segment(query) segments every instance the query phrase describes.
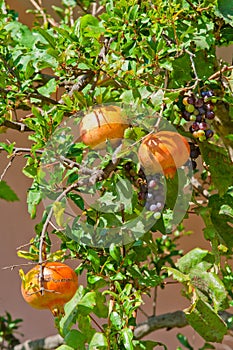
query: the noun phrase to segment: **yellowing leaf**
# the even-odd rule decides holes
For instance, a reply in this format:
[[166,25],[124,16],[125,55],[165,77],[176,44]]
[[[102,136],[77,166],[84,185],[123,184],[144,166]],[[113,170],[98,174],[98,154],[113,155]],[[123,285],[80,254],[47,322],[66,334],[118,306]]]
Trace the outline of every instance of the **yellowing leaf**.
[[65,208],[61,202],[54,202],[53,205],[53,211],[57,224],[62,227],[64,226],[64,214]]

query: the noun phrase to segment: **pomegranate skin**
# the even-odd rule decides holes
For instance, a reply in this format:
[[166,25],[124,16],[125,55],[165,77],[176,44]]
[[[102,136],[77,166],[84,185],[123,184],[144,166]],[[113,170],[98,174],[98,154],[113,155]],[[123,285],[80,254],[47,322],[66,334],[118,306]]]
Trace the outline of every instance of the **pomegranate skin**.
[[82,141],[88,146],[95,149],[101,149],[105,148],[106,144],[105,143],[108,139],[113,146],[118,145],[120,140],[124,137],[124,131],[129,125],[126,119],[123,115],[120,107],[112,105],[107,106],[99,107],[94,108],[91,112],[85,115],[80,123],[80,133]]
[[[40,286],[39,278],[40,272],[40,265],[37,265],[33,268],[25,275],[21,285],[21,289],[22,295],[25,301],[31,306],[37,309],[50,309],[55,317],[60,314],[64,314],[64,304],[68,302],[72,298],[76,291],[78,287],[78,278],[74,270],[65,264],[58,262],[48,262],[43,264],[43,273],[42,286]],[[42,290],[39,288],[42,287]]]
[[175,175],[177,169],[185,163],[189,159],[190,153],[190,147],[187,140],[183,136],[176,132],[170,131],[161,131],[159,132],[150,134],[144,138],[139,148],[138,153],[139,162],[144,168],[147,174],[162,173],[168,178],[173,178]]

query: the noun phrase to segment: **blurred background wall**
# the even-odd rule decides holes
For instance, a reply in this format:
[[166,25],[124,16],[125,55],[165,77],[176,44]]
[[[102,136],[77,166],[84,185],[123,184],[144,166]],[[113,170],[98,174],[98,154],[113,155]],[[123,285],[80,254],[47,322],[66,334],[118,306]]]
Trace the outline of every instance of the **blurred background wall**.
[[[10,203],[0,200],[1,223],[0,228],[1,243],[0,248],[0,279],[1,283],[0,304],[0,315],[2,315],[7,311],[12,314],[13,318],[23,318],[23,323],[20,330],[24,335],[21,339],[36,339],[51,335],[56,333],[52,316],[49,311],[42,311],[34,310],[23,301],[20,291],[20,279],[18,273],[18,266],[12,269],[8,267],[21,264],[25,262],[18,258],[16,252],[17,247],[27,244],[34,234],[34,227],[38,219],[31,220],[27,211],[26,197],[28,188],[31,184],[31,180],[27,178],[22,174],[21,169],[26,160],[21,156],[17,156],[7,173],[7,181],[17,194],[20,199],[20,202]],[[158,297],[157,314],[175,311],[189,306],[189,302],[180,296],[180,286],[177,284],[170,284],[163,291],[159,290]],[[169,350],[175,350],[180,345],[176,339],[176,334],[180,332],[188,336],[194,349],[198,349],[204,342],[189,326],[184,329],[176,329],[169,331],[164,330],[155,332],[152,337],[158,341],[165,342]],[[186,229],[194,231],[192,235],[181,238],[180,245],[185,252],[197,246],[202,248],[209,248],[208,243],[203,239],[201,219],[191,217],[186,223]],[[29,0],[6,0],[7,4],[19,13],[19,20],[29,26],[33,20],[33,14],[26,14],[26,9],[33,8]],[[7,133],[0,135],[0,141],[4,141],[7,139],[11,141],[15,140],[17,146],[28,147],[30,144],[26,137],[29,135],[13,131],[7,131]],[[233,47],[217,49],[219,57],[232,64]],[[0,175],[7,165],[9,160],[5,158],[6,154],[0,154]],[[145,303],[144,310],[151,316],[151,301],[145,297]],[[60,5],[60,1],[52,1],[48,0],[44,2],[49,10],[51,5]],[[229,348],[218,345],[217,349],[221,350],[233,349],[233,341],[230,340],[232,346]],[[139,314],[139,321],[145,321],[145,317]],[[76,264],[74,261],[69,264],[75,268]],[[38,214],[42,213],[43,208],[40,208]],[[226,345],[228,340],[226,337],[225,343]],[[80,283],[84,282],[81,277]],[[146,337],[151,339],[152,335]]]

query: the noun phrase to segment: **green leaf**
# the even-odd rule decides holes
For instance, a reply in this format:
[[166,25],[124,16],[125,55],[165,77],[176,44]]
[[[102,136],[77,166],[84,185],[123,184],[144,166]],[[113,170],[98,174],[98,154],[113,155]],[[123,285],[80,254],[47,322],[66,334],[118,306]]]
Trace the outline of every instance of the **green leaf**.
[[130,182],[126,179],[122,178],[123,177],[118,176],[117,183],[116,182],[117,200],[116,198],[117,203],[123,205],[124,209],[126,213],[131,213],[132,211],[132,196],[133,198],[132,186]]
[[232,25],[233,11],[233,9],[232,2],[227,0],[218,0],[218,10],[216,12],[217,15],[219,15],[224,18],[225,21],[231,25]]
[[80,300],[79,301],[77,305],[78,306],[78,310],[84,315],[84,314],[87,315],[93,310],[96,305],[96,292],[88,292],[88,293],[84,295],[82,299]]
[[168,271],[169,275],[173,274],[173,278],[182,283],[185,282],[189,281],[190,280],[189,276],[186,275],[182,273],[178,270],[174,268],[169,267],[165,267],[166,270]]
[[29,214],[30,212],[31,218],[35,218],[36,214],[36,210],[37,206],[40,202],[42,199],[42,195],[41,191],[37,185],[35,182],[32,187],[29,189],[27,198],[28,210]]
[[163,347],[164,350],[168,350],[165,344],[162,344],[164,343],[153,341],[147,340],[145,341],[134,341],[135,349],[136,350],[154,350],[155,347],[160,346],[158,347]]
[[98,332],[96,332],[92,338],[90,343],[89,346],[89,350],[106,349],[108,349],[108,344],[106,336],[102,333]]
[[16,194],[9,186],[5,181],[1,180],[0,183],[0,199],[3,199],[10,202],[17,201],[19,200],[18,196]]
[[49,34],[48,30],[46,30],[40,27],[35,28],[37,29],[37,30],[50,45],[54,50],[56,47],[56,41],[53,36]]
[[191,282],[193,286],[211,298],[213,302],[214,309],[216,312],[227,307],[227,293],[225,289],[224,283],[221,280],[218,275],[217,275],[213,272],[207,271],[203,271],[201,267],[200,265],[200,267],[192,270],[190,274]]
[[84,289],[82,285],[80,285],[80,286],[75,294],[71,300],[67,303],[66,303],[64,308],[65,310],[65,314],[60,321],[60,328],[61,334],[66,335],[70,330],[74,322],[75,318],[77,314],[77,306],[79,302],[82,298],[84,294]]
[[195,303],[189,310],[184,310],[187,319],[189,324],[207,341],[214,342],[221,342],[224,336],[227,332],[227,326],[217,313],[213,310],[209,304],[200,299],[198,299]]
[[[233,196],[228,191],[222,198],[218,195],[212,195],[209,199],[209,205],[208,203],[210,218],[212,223],[215,231],[220,239],[224,244],[231,249],[233,245],[232,227],[233,221],[232,213],[233,209]],[[206,219],[203,217],[204,221]]]
[[84,334],[79,331],[75,329],[72,329],[65,337],[64,339],[67,345],[73,348],[74,349],[79,350],[83,350],[85,349],[85,345],[86,337]]
[[110,315],[110,320],[112,325],[116,330],[120,330],[122,327],[122,323],[123,321],[121,317],[118,312],[114,311],[112,311]]
[[105,296],[101,293],[97,291],[96,292],[96,304],[93,310],[94,313],[100,318],[107,318],[108,314],[108,308],[106,304],[106,300]]
[[133,337],[133,333],[131,329],[127,328],[125,328],[120,332],[120,336],[124,345],[124,348],[127,350],[134,350],[133,342],[132,341]]
[[120,263],[122,259],[120,247],[115,245],[116,244],[112,243],[111,244],[109,248],[109,253],[112,258],[119,263]]
[[84,210],[85,207],[83,198],[80,195],[72,193],[69,193],[67,196],[72,199],[73,202],[82,210]]
[[214,263],[214,256],[211,254],[210,254],[208,250],[203,250],[199,248],[194,248],[194,249],[187,253],[177,261],[177,266],[182,273],[188,274],[192,269],[203,261],[210,262],[210,264]]
[[227,153],[224,149],[207,142],[200,144],[200,147],[204,162],[205,162],[211,174],[211,178],[215,186],[218,190],[220,195],[223,195],[233,183],[233,177],[232,164]]
[[57,84],[56,79],[51,79],[43,86],[38,88],[38,92],[43,95],[47,97],[50,97],[51,94],[55,92],[56,92]]
[[58,347],[57,350],[74,350],[74,348],[67,345],[62,345]]
[[187,337],[180,333],[178,335],[177,333],[177,338],[181,344],[185,346],[187,349],[192,350],[193,350],[193,348],[189,343]]

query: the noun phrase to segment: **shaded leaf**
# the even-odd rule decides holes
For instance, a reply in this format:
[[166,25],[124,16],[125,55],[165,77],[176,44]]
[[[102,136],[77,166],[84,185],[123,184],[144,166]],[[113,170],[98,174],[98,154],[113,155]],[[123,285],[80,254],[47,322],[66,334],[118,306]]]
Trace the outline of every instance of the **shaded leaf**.
[[5,181],[1,180],[0,183],[0,199],[3,199],[10,202],[17,201],[19,200],[18,196],[16,194]]
[[217,313],[213,310],[209,304],[200,299],[198,299],[195,303],[189,310],[184,310],[187,319],[189,324],[207,341],[214,342],[221,342],[224,336],[227,332],[227,326]]

